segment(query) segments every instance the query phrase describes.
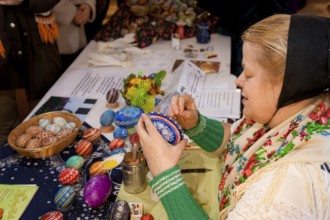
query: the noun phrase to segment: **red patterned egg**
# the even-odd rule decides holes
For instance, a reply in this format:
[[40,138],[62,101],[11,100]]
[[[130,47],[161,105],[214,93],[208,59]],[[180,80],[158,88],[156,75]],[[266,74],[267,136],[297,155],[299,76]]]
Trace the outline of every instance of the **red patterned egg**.
[[31,136],[35,136],[39,134],[43,129],[39,126],[31,126],[27,128],[25,132]]
[[98,162],[94,162],[91,166],[89,170],[90,175],[93,176],[97,175],[98,174],[105,174],[107,171],[101,167],[101,165],[102,161],[96,161]]
[[61,139],[71,134],[72,132],[73,134],[73,129],[69,128],[65,128],[61,130],[60,130],[57,135],[57,138],[60,139]]
[[117,138],[113,139],[109,144],[109,147],[111,151],[118,148],[123,148],[125,144],[124,140],[121,138]]
[[101,131],[99,129],[95,128],[91,128],[87,129],[87,130],[83,132],[83,137],[84,139],[92,142],[97,140],[100,139],[101,135]]
[[29,139],[29,140],[26,146],[26,149],[34,149],[38,148],[42,146],[42,142],[40,138],[33,138]]
[[140,145],[140,141],[139,136],[136,132],[134,133],[133,134],[129,136],[129,142],[133,145],[135,143],[139,145]]
[[49,137],[51,137],[55,135],[54,132],[50,131],[41,131],[38,135],[38,137],[42,139],[43,140]]
[[48,137],[42,140],[42,146],[46,146],[50,145],[54,143],[58,140],[56,136],[51,136],[49,137]]
[[28,134],[24,133],[25,134],[20,135],[16,141],[17,146],[21,148],[25,148],[28,142],[31,138],[32,137]]
[[78,143],[75,147],[75,152],[79,155],[83,157],[89,156],[92,152],[93,151],[93,147],[91,142],[87,140],[83,140],[79,142]]
[[63,220],[63,214],[59,211],[51,211],[49,212],[48,212],[41,217],[40,220]]
[[78,180],[79,176],[79,171],[77,169],[73,168],[65,168],[65,169],[61,171],[58,177],[59,181],[64,185],[72,185]]

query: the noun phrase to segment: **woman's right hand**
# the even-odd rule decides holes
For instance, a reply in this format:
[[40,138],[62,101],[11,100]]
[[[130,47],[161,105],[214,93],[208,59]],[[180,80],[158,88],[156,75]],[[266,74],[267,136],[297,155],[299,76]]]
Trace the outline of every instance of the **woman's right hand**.
[[170,107],[169,105],[169,110],[168,115],[177,120],[180,125],[184,130],[188,130],[196,126],[198,121],[198,111],[193,99],[190,95],[184,94],[182,95],[176,95],[172,97]]

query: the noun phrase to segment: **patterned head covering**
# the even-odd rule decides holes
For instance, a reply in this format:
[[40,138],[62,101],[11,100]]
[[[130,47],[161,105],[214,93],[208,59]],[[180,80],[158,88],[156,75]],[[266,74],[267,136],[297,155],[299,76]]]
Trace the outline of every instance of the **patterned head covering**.
[[291,15],[291,20],[289,29],[288,40],[287,59],[283,85],[278,104],[278,108],[315,96],[330,88],[330,19],[323,17],[307,15]]

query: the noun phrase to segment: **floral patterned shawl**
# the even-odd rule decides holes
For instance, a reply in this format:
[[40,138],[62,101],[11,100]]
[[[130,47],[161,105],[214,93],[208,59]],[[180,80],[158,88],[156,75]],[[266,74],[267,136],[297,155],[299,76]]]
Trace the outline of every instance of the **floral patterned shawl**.
[[[315,102],[306,108],[274,128],[270,129],[264,126],[244,117],[239,122],[224,150],[224,165],[222,178],[218,188],[219,192],[220,210],[220,214],[219,218],[225,217],[230,210],[232,210],[246,189],[246,185],[250,185],[249,177],[253,182],[253,176],[257,176],[271,164],[274,165],[283,162],[284,158],[290,158],[291,152],[296,152],[314,145],[322,145],[329,144],[330,149],[330,94],[323,95],[317,98]],[[309,153],[302,154],[297,158],[297,153],[293,154],[295,159],[308,161],[323,160],[330,160],[329,155],[321,156],[323,152],[312,152],[308,151]],[[327,141],[320,142],[320,138]]]

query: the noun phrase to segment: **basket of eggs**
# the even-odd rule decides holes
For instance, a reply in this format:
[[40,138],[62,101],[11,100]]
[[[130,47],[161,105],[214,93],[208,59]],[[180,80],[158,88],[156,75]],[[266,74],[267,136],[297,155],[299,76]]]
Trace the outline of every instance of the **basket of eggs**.
[[42,158],[49,157],[60,152],[74,142],[82,125],[80,119],[76,115],[66,112],[61,112],[49,112],[35,116],[19,125],[13,130],[11,132],[8,137],[8,142],[11,147],[20,154],[26,157],[33,158]]

